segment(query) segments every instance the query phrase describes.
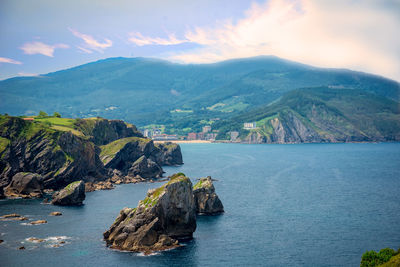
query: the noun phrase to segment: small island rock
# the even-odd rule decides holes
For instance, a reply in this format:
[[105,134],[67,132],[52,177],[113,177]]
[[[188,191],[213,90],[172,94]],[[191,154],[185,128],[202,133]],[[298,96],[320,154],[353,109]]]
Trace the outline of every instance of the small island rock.
[[32,225],[46,224],[48,222],[45,220],[36,220],[38,221],[33,221],[29,223]]
[[39,174],[27,172],[19,172],[13,176],[11,181],[9,185],[5,189],[5,195],[8,197],[16,197],[31,198],[42,197],[43,193],[42,178]]
[[196,183],[193,189],[194,198],[196,207],[196,211],[198,214],[211,215],[218,214],[224,212],[224,208],[222,203],[218,196],[215,192],[215,189],[212,180],[210,176],[205,178],[201,178],[198,183]]
[[55,211],[56,212],[52,212],[51,211],[50,216],[60,216],[63,214],[61,212]]
[[136,209],[126,208],[122,210],[112,226],[103,234],[108,246],[112,248],[129,251],[149,253],[149,252],[163,250],[173,248],[179,246],[178,239],[183,239],[192,238],[192,235],[196,228],[196,221],[195,206],[193,196],[191,180],[183,174],[178,174],[171,177],[170,181],[157,189],[149,190],[145,199],[140,201]]
[[71,183],[68,185],[63,189],[53,195],[53,200],[50,202],[55,205],[82,205],[85,198],[85,185],[83,181],[78,181]]

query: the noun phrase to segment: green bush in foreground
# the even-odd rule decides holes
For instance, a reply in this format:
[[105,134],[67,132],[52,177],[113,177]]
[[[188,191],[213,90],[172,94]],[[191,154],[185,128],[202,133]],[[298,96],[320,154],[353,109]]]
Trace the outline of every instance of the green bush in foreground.
[[372,267],[377,266],[389,261],[391,257],[396,255],[400,252],[389,248],[384,248],[379,251],[379,253],[373,250],[365,252],[362,256],[360,267]]

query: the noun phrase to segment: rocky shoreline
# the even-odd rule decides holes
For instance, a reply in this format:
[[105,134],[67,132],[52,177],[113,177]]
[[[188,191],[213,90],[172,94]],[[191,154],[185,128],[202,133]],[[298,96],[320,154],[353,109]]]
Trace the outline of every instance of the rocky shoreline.
[[183,164],[182,155],[179,145],[171,143],[156,144],[150,139],[144,138],[135,126],[118,120],[108,120],[100,118],[90,119],[76,119],[72,127],[75,132],[61,131],[41,122],[24,120],[18,117],[0,115],[0,136],[2,143],[0,150],[0,197],[19,198],[40,198],[46,190],[60,190],[72,182],[82,180],[85,184],[86,192],[112,189],[115,184],[154,181],[163,177],[162,166],[173,166]]

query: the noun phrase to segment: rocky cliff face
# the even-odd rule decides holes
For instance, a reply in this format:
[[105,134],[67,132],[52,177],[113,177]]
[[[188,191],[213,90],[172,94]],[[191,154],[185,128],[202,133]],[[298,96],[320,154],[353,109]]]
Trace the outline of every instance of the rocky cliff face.
[[53,205],[72,206],[77,206],[82,205],[85,198],[85,185],[83,181],[76,181],[71,183],[61,190],[55,193],[51,202]]
[[148,192],[147,197],[138,204],[137,208],[131,209],[127,208],[122,210],[114,223],[109,230],[104,233],[104,238],[109,246],[116,249],[139,252],[148,252],[167,249],[178,246],[178,239],[191,238],[196,228],[196,221],[195,204],[193,196],[192,185],[190,179],[181,174],[170,177],[170,181],[161,187]]
[[30,173],[24,172],[26,173],[18,173],[14,175],[9,185],[5,189],[5,195],[8,197],[16,197],[31,198],[42,197],[43,193],[43,178],[39,175],[34,173]]
[[[229,131],[240,131],[241,142],[250,143],[308,143],[331,142],[375,142],[400,141],[400,120],[399,103],[385,98],[354,89],[336,89],[328,87],[317,87],[315,88],[305,88],[293,91],[283,96],[279,101],[261,108],[249,111],[229,120],[217,122],[215,127],[220,129],[219,138],[224,139],[229,138]],[[243,129],[243,122],[257,121],[257,128],[249,130]]]
[[107,144],[111,142],[122,138],[131,137],[144,137],[137,129],[134,125],[126,123],[120,120],[110,120],[99,118],[94,118],[92,119],[77,119],[75,123],[76,128],[82,131],[85,135],[90,137],[90,141],[99,146]]
[[130,137],[117,140],[109,144],[100,147],[101,149],[100,157],[106,168],[119,170],[123,176],[146,178],[156,178],[161,177],[163,172],[161,166],[166,165],[176,165],[183,164],[181,151],[179,145],[170,143],[164,144],[159,144],[155,145],[151,139],[147,139],[134,137]]
[[[105,180],[112,177],[116,178],[109,181],[121,183],[142,181],[148,179],[161,177],[163,172],[160,166],[182,164],[182,157],[179,145],[173,144],[160,144],[155,146],[152,140],[143,138],[133,125],[127,124],[121,121],[111,121],[99,118],[93,119],[86,119],[68,120],[73,122],[66,131],[39,121],[26,121],[18,117],[0,116],[0,198],[4,195],[3,188],[10,184],[12,177],[16,174],[22,172],[36,173],[42,177],[41,184],[44,189],[59,189],[78,179],[83,180],[92,188],[112,188]],[[102,144],[111,140],[115,141],[99,147],[95,144]],[[103,186],[96,186],[100,181]],[[121,137],[125,138],[114,140]]]
[[167,143],[159,143],[154,146],[159,150],[154,153],[154,157],[157,162],[161,165],[175,166],[176,165],[182,165],[183,163],[181,150],[179,145],[175,143],[169,142],[165,142]]
[[23,172],[30,172],[40,174],[43,178],[43,184],[44,188],[60,188],[71,182],[78,177],[89,181],[99,179],[104,179],[106,172],[100,160],[94,144],[84,138],[76,136],[69,132],[63,132],[48,128],[40,124],[24,121],[18,118],[12,118],[4,124],[0,126],[0,133],[2,137],[10,140],[8,145],[1,153],[0,168],[0,187],[3,187],[10,183],[11,179],[16,173]]
[[199,182],[194,185],[193,191],[195,204],[196,208],[196,212],[199,214],[210,215],[214,215],[219,214],[224,212],[224,208],[221,201],[215,192],[215,190],[212,179],[209,175],[208,177],[199,179]]

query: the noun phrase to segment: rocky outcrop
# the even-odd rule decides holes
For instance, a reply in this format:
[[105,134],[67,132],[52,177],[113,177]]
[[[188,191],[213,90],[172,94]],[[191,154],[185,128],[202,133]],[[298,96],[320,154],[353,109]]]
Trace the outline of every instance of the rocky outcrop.
[[154,154],[155,160],[161,165],[174,166],[178,165],[182,165],[183,163],[181,150],[179,144],[174,143],[170,142],[166,142],[164,143],[159,143],[155,145],[158,150]]
[[120,171],[122,176],[127,176],[132,178],[141,179],[157,178],[161,177],[163,172],[161,166],[164,165],[178,165],[183,164],[181,151],[179,145],[171,143],[161,144],[155,145],[151,139],[132,137],[117,140],[101,147],[100,157],[106,168],[112,169]]
[[159,188],[149,191],[146,198],[138,203],[137,208],[126,208],[122,210],[112,226],[103,234],[108,246],[116,249],[139,252],[148,252],[167,249],[175,247],[179,245],[179,239],[191,238],[196,228],[196,221],[195,204],[193,196],[192,185],[190,179],[181,174],[172,176],[169,182]]
[[30,198],[43,197],[43,191],[42,178],[39,174],[31,173],[25,173],[21,172],[14,175],[12,179],[10,184],[5,188],[5,195],[8,197],[17,197]]
[[82,205],[85,198],[85,185],[83,181],[77,181],[70,184],[63,189],[53,195],[53,200],[50,202],[55,205]]
[[7,186],[15,174],[22,172],[31,172],[39,174],[43,177],[43,187],[46,189],[58,189],[63,187],[78,178],[86,181],[99,180],[104,180],[106,177],[106,171],[98,155],[98,149],[93,143],[82,137],[77,136],[69,132],[58,131],[49,127],[44,124],[28,121],[13,117],[5,117],[0,126],[0,134],[2,138],[9,140],[9,144],[0,154],[0,188]]
[[114,185],[112,184],[110,180],[106,180],[108,181],[92,182],[86,182],[85,185],[85,192],[91,192],[99,190],[109,190],[114,189]]
[[[10,184],[13,177],[16,173],[29,172],[36,173],[42,177],[41,182],[44,191],[49,189],[58,190],[77,180],[83,180],[88,186],[89,191],[112,188],[111,182],[120,183],[139,182],[161,177],[163,172],[161,166],[182,164],[182,157],[179,145],[170,143],[155,145],[151,139],[143,138],[134,125],[115,120],[108,120],[100,118],[72,120],[73,124],[67,127],[68,131],[63,131],[47,122],[25,120],[15,117],[0,115],[0,198],[4,197],[4,188]],[[71,119],[67,119],[69,124]]]
[[76,119],[75,126],[80,130],[87,136],[90,137],[90,141],[99,146],[107,144],[111,142],[122,138],[131,137],[144,137],[137,129],[134,125],[126,123],[120,120],[109,120],[101,118],[91,118],[89,119]]
[[161,167],[156,163],[150,159],[143,155],[132,164],[128,171],[128,176],[130,176],[134,177],[139,176],[146,179],[147,178],[160,178],[162,175],[163,171]]
[[222,203],[219,198],[215,192],[215,190],[212,179],[209,175],[207,178],[202,178],[194,185],[193,190],[195,204],[196,208],[196,211],[198,214],[211,215],[219,214],[225,211]]

